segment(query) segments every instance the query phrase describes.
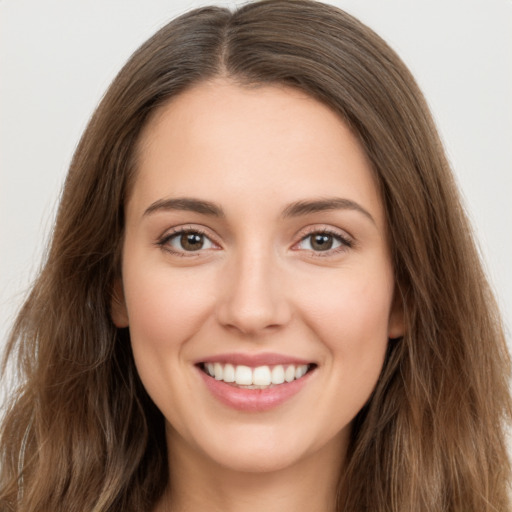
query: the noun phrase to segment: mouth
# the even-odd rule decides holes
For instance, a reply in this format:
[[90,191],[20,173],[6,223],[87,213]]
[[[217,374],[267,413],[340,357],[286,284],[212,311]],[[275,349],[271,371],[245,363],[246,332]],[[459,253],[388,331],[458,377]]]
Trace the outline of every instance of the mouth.
[[317,365],[313,363],[305,364],[287,364],[263,365],[255,367],[219,362],[202,362],[197,365],[200,370],[208,376],[216,380],[240,389],[255,390],[263,390],[275,388],[301,380],[315,369]]
[[310,388],[318,373],[318,364],[308,360],[284,354],[266,352],[262,353],[234,353],[216,354],[194,362],[199,376],[212,396],[225,406],[244,412],[252,413],[269,411],[285,403],[294,403],[293,396],[298,395],[303,395],[303,388]]

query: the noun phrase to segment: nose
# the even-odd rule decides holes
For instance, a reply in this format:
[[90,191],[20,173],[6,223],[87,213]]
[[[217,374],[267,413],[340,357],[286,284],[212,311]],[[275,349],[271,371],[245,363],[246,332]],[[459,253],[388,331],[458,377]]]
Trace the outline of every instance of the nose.
[[286,296],[286,288],[282,273],[275,261],[269,254],[264,254],[261,249],[249,255],[241,255],[234,261],[227,264],[221,284],[221,299],[218,304],[217,311],[217,318],[220,324],[225,327],[245,335],[256,335],[278,329],[288,323],[291,317],[291,305]]

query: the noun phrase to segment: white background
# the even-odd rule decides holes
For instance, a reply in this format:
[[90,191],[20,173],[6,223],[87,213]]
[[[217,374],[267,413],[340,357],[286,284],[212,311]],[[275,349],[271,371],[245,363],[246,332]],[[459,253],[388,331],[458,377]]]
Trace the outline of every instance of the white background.
[[[38,269],[51,228],[60,190],[71,156],[88,119],[111,80],[132,52],[146,39],[171,18],[191,8],[214,2],[180,0],[0,0],[0,350],[13,317]],[[475,227],[490,278],[496,291],[504,315],[509,342],[512,323],[512,91],[512,0],[348,0],[331,2],[355,15],[374,29],[395,48],[412,70],[424,92],[432,109]],[[243,2],[221,2],[216,4],[233,6]]]

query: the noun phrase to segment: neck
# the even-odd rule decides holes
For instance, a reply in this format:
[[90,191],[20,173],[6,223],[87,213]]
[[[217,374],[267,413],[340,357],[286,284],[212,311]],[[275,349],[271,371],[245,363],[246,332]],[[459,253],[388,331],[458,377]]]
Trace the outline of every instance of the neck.
[[179,512],[205,510],[216,512],[252,512],[264,510],[270,512],[289,510],[296,512],[334,512],[336,508],[336,496],[343,460],[343,454],[346,449],[346,440],[337,438],[316,452],[288,467],[272,471],[256,472],[248,472],[238,471],[218,465],[215,461],[207,460],[201,455],[188,447],[178,449],[169,454],[171,480],[166,493],[154,512]]

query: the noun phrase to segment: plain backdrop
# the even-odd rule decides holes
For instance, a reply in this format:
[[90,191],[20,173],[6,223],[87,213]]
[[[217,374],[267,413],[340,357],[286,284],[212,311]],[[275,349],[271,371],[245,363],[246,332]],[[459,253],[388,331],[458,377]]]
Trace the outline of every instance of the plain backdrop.
[[[51,229],[60,191],[72,154],[87,121],[111,80],[132,52],[167,21],[191,8],[215,2],[180,0],[0,0],[0,350],[4,344],[7,331],[40,265]],[[509,341],[512,323],[512,83],[512,0],[348,0],[330,2],[357,16],[375,30],[401,55],[416,77],[431,107],[475,228],[490,279],[496,291],[504,317]],[[217,5],[241,5],[236,1],[219,1]]]

